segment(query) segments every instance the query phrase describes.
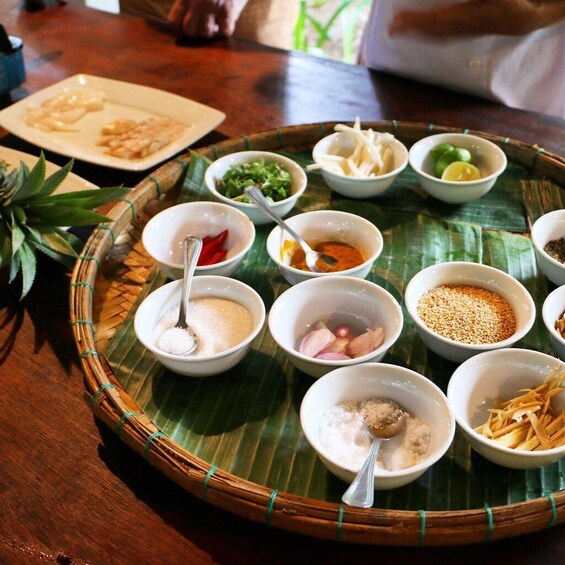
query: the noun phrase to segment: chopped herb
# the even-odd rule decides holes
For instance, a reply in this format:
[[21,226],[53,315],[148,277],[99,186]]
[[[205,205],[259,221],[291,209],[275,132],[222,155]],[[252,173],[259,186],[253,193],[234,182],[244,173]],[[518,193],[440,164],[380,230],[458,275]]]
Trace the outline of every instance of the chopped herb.
[[218,183],[218,188],[223,195],[236,201],[249,203],[251,202],[245,194],[244,189],[250,185],[254,185],[261,189],[266,198],[272,202],[276,202],[288,198],[291,194],[291,187],[292,181],[290,173],[279,163],[266,163],[265,159],[258,159],[257,161],[231,166]]

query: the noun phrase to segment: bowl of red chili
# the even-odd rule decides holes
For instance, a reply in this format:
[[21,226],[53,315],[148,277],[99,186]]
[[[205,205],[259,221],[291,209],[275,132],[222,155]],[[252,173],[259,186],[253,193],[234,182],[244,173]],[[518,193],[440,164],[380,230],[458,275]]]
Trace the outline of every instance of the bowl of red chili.
[[317,210],[296,215],[286,220],[287,224],[292,228],[315,250],[333,257],[336,261],[332,266],[322,265],[322,272],[312,272],[305,265],[304,252],[293,238],[279,226],[275,227],[268,236],[266,244],[268,255],[278,266],[283,277],[292,285],[312,278],[342,275],[360,278],[366,278],[383,249],[383,238],[379,229],[371,222],[355,214],[340,211],[326,210]]
[[160,212],[147,223],[142,234],[142,243],[147,251],[157,263],[162,271],[171,279],[179,279],[183,277],[182,254],[182,241],[190,233],[203,239],[203,246],[195,272],[196,275],[214,275],[229,276],[235,272],[244,259],[255,239],[255,227],[247,215],[233,207],[220,203],[200,201],[175,205]]

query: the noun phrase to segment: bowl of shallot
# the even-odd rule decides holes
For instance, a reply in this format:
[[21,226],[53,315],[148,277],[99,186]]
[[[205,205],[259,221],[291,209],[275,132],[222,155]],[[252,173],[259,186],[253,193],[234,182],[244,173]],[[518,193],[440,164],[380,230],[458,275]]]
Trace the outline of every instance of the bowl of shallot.
[[394,296],[385,289],[370,281],[353,277],[335,275],[331,277],[311,279],[299,283],[284,291],[273,303],[268,318],[268,327],[273,338],[295,367],[311,377],[318,378],[336,368],[370,361],[377,362],[382,359],[401,334],[403,323],[402,309]]
[[307,166],[308,170],[320,169],[325,183],[336,192],[344,196],[357,199],[369,198],[383,194],[393,183],[408,164],[408,149],[390,133],[374,131],[370,128],[362,129],[358,118],[352,127],[344,124],[337,124],[333,133],[321,139],[314,147],[312,153],[314,164]]

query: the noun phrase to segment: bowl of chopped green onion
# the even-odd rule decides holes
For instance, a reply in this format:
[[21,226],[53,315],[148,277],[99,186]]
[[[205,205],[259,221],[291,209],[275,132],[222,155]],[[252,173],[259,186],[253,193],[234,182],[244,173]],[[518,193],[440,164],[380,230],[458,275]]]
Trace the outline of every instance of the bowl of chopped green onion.
[[205,184],[216,200],[235,207],[243,212],[257,225],[269,223],[274,221],[248,199],[244,192],[246,187],[252,185],[259,187],[277,214],[282,217],[290,212],[306,188],[307,184],[307,178],[303,168],[287,157],[275,153],[263,151],[243,151],[226,155],[213,162],[208,168],[205,174]]

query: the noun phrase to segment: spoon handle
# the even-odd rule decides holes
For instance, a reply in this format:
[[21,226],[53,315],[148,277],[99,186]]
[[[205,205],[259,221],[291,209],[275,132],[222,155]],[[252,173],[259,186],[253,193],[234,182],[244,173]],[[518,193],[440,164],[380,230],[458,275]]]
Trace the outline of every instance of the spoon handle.
[[244,189],[245,193],[250,199],[256,205],[266,214],[291,235],[306,251],[310,250],[310,246],[304,241],[302,237],[295,232],[286,222],[273,211],[264,195],[258,187],[250,185]]
[[353,481],[342,497],[342,501],[347,505],[364,508],[369,508],[373,505],[374,497],[374,471],[375,463],[381,443],[381,440],[375,439],[372,443],[368,454],[361,468]]
[[186,314],[188,307],[190,291],[194,272],[202,247],[202,241],[198,236],[188,235],[183,241],[183,265],[184,269],[179,316],[177,326],[187,328]]

